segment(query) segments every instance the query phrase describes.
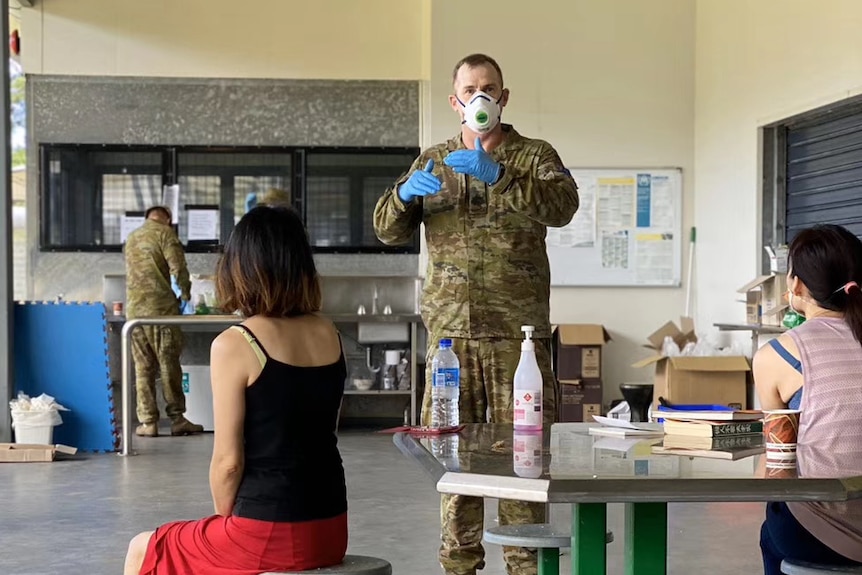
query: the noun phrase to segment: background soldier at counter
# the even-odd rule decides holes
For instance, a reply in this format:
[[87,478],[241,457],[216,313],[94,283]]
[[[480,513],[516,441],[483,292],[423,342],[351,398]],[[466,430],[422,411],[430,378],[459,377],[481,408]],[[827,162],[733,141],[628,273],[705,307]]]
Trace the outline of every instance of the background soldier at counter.
[[[190,279],[182,246],[171,224],[171,214],[167,208],[158,206],[147,210],[144,224],[128,236],[124,249],[126,268],[126,313],[128,319],[156,316],[179,315],[181,302],[172,289],[171,276],[175,277],[181,292],[181,301],[190,301]],[[137,415],[140,424],[135,431],[138,436],[156,437],[159,433],[158,428],[159,413],[156,400],[155,379],[158,370],[160,374],[167,415],[171,420],[171,435],[184,435],[203,432],[203,427],[188,421],[184,416],[186,410],[180,361],[184,337],[179,327],[157,326],[139,326],[132,333],[132,348],[136,377]]]
[[[422,303],[423,320],[429,332],[428,368],[422,412],[423,424],[430,424],[431,358],[441,338],[451,338],[461,364],[460,422],[484,422],[489,412],[491,422],[513,422],[512,381],[520,355],[521,325],[535,325],[536,355],[544,379],[543,402],[546,425],[555,419],[557,388],[551,365],[549,308],[550,272],[545,243],[546,227],[568,225],[579,206],[577,186],[552,146],[544,141],[526,138],[498,119],[509,98],[498,63],[484,54],[474,54],[459,61],[453,72],[454,93],[448,101],[461,120],[461,133],[447,142],[426,149],[403,176],[379,199],[374,214],[375,232],[384,244],[409,243],[420,223],[424,223],[429,257]],[[482,544],[483,500],[471,497],[444,495],[442,499],[442,543],[439,559],[447,574],[472,575],[485,564]],[[544,523],[544,505],[500,500],[500,524]],[[535,574],[537,569],[535,552],[507,547],[503,552],[509,574]]]

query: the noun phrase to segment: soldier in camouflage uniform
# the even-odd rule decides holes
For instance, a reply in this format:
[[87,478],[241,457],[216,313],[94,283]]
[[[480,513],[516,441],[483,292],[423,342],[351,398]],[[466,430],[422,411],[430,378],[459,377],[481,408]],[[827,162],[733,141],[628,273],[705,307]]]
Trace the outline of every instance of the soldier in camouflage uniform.
[[[129,319],[144,317],[178,315],[180,302],[171,288],[171,275],[175,277],[182,293],[182,300],[189,301],[191,285],[182,246],[172,227],[170,211],[163,207],[154,207],[147,210],[144,224],[128,236],[124,249],[126,268],[126,314]],[[136,430],[138,436],[157,437],[159,415],[156,400],[155,382],[156,372],[160,371],[167,416],[172,420],[171,435],[184,435],[203,432],[203,427],[185,420],[185,398],[182,387],[182,372],[180,363],[183,341],[182,332],[178,327],[158,326],[139,326],[132,334],[132,350],[136,376],[137,416],[140,424]]]
[[[453,75],[455,93],[449,101],[462,120],[462,132],[450,140],[424,150],[411,167],[378,201],[373,218],[378,239],[390,245],[407,243],[422,222],[425,226],[428,260],[422,303],[422,316],[430,335],[422,413],[423,424],[430,424],[431,360],[441,338],[450,338],[461,363],[460,422],[485,422],[489,413],[491,422],[513,422],[513,375],[520,357],[521,325],[535,325],[536,356],[544,378],[543,403],[546,426],[555,420],[557,388],[551,365],[549,308],[550,272],[545,243],[546,226],[562,226],[570,222],[579,204],[576,184],[550,144],[521,136],[512,126],[493,121],[508,100],[499,66],[489,57],[480,54],[469,56],[456,65]],[[484,566],[482,498],[444,495],[441,503],[442,543],[439,557],[445,572],[452,575],[473,575]],[[543,523],[544,505],[501,500],[498,513],[502,524]],[[509,574],[529,575],[537,573],[535,550],[505,547],[504,556]]]

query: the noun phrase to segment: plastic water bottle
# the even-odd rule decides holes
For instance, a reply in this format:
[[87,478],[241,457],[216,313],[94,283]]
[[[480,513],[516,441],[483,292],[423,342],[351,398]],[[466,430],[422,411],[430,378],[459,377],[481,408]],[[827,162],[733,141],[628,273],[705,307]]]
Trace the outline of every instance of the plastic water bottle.
[[535,356],[535,345],[532,339],[533,326],[521,326],[526,335],[521,346],[521,356],[514,375],[513,392],[513,401],[514,429],[521,431],[542,431],[543,419],[543,405],[542,398],[543,378]]
[[431,428],[438,428],[459,426],[460,365],[458,358],[452,350],[452,339],[440,339],[439,348],[432,361],[432,401]]

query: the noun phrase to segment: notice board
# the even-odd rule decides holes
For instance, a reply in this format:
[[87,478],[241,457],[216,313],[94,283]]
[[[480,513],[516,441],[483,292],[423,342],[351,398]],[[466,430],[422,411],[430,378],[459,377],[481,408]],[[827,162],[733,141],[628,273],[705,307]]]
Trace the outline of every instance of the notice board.
[[563,228],[548,228],[547,249],[551,270],[551,285],[556,286],[679,286],[681,282],[682,242],[682,175],[681,169],[591,169],[569,168],[578,186],[581,206],[572,221]]

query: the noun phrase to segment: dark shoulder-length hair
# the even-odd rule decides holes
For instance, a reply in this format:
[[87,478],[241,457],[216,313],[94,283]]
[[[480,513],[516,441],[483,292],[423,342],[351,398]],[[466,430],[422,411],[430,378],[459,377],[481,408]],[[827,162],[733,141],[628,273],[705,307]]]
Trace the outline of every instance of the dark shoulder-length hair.
[[217,266],[216,290],[220,308],[227,313],[239,312],[245,316],[292,317],[319,311],[321,306],[321,292],[319,280],[306,230],[299,215],[291,209],[283,206],[258,206],[243,216],[232,232]]
[[789,274],[791,278],[798,277],[808,289],[812,297],[821,308],[843,313],[844,318],[858,341],[862,342],[862,266],[862,242],[851,232],[842,226],[831,224],[820,224],[800,231],[791,242],[788,252]]

